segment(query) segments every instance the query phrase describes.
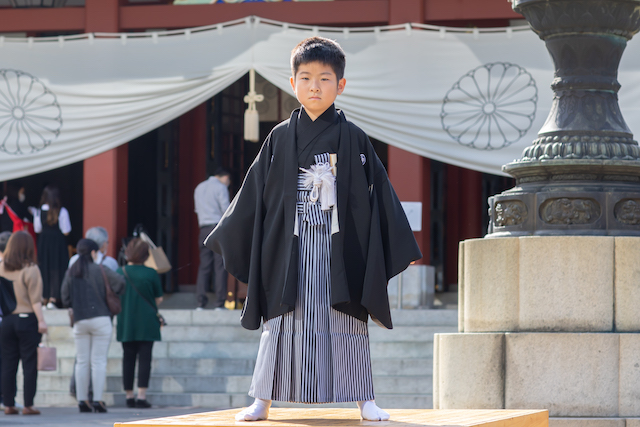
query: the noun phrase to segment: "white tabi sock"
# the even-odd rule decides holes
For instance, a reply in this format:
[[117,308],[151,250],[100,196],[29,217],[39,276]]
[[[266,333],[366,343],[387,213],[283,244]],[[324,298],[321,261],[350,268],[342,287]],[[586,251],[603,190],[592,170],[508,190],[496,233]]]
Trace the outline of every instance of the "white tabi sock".
[[361,417],[363,420],[374,421],[386,421],[390,419],[390,414],[383,410],[378,407],[372,399],[367,401],[358,401],[357,404],[361,412]]
[[253,421],[264,420],[268,419],[269,411],[272,401],[256,398],[252,405],[244,409],[235,416],[236,421]]

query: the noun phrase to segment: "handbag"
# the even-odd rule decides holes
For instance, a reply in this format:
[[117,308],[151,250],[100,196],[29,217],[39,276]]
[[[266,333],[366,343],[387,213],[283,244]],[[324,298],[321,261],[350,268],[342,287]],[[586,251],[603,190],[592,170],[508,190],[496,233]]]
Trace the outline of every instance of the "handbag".
[[100,263],[99,267],[101,271],[105,285],[106,301],[108,307],[110,312],[114,316],[120,313],[122,311],[120,298],[115,294],[109,285],[109,281],[108,280],[105,272],[102,265]]
[[44,343],[40,343],[37,349],[37,371],[53,371],[57,370],[57,352],[55,347],[49,346],[48,341],[48,334],[45,335]]
[[129,283],[145,302],[154,309],[155,313],[160,324],[160,328],[167,325],[167,323],[165,319],[159,312],[156,306],[154,305],[143,295],[140,292],[130,279],[126,271],[126,267],[121,268],[123,269],[124,274],[128,284]]
[[158,274],[162,274],[170,271],[172,267],[162,247],[155,244],[146,233],[140,231],[140,239],[147,243],[149,246],[149,256],[144,263],[144,265],[157,271]]

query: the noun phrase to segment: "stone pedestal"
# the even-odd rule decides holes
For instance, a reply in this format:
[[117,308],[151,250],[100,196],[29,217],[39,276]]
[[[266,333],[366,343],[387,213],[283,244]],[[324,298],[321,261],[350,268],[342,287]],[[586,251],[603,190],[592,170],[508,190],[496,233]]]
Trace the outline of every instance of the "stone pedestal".
[[548,409],[552,418],[550,424],[564,427],[581,420],[593,427],[617,426],[621,419],[640,417],[640,237],[574,236],[529,236],[498,239],[476,239],[462,242],[460,251],[459,334],[437,334],[434,341],[434,409],[490,408],[511,409],[519,408]]

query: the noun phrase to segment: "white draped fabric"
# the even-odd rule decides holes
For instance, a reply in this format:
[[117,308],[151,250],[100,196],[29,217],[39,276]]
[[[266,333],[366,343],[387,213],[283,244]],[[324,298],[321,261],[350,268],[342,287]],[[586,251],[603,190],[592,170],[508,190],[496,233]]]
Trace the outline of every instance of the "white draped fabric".
[[[528,29],[495,29],[491,31],[461,31],[414,24],[396,27],[336,29],[306,27],[252,18],[211,27],[162,33],[96,34],[60,38],[24,39],[0,38],[0,181],[37,173],[80,161],[125,143],[181,115],[221,91],[253,68],[274,85],[290,93],[289,51],[303,38],[316,34],[337,40],[347,53],[346,90],[335,103],[373,138],[423,156],[483,172],[500,173],[501,166],[521,156],[522,149],[531,143],[547,117],[552,98],[553,65],[542,41]],[[640,121],[640,107],[637,102],[640,85],[640,46],[632,40],[623,57],[619,79],[622,85],[620,101],[623,114],[632,128]]]

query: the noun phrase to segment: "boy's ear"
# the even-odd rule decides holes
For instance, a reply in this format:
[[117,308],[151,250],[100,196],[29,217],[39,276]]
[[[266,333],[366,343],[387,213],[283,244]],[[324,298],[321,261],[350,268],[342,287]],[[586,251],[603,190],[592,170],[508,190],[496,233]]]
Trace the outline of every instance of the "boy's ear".
[[293,91],[295,94],[295,80],[293,76],[290,77],[290,83]]
[[337,94],[340,95],[344,90],[346,84],[346,80],[347,79],[343,78],[338,81],[338,89]]

